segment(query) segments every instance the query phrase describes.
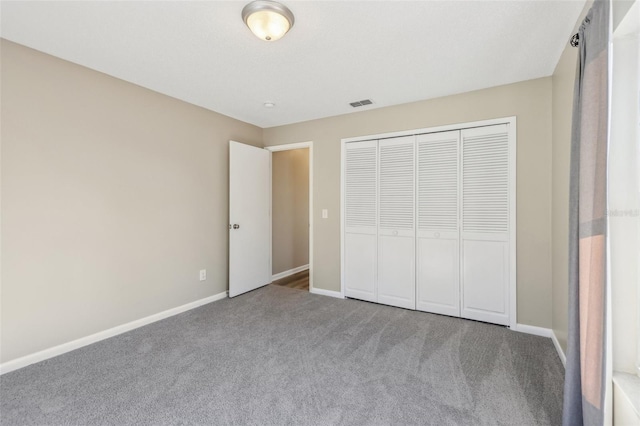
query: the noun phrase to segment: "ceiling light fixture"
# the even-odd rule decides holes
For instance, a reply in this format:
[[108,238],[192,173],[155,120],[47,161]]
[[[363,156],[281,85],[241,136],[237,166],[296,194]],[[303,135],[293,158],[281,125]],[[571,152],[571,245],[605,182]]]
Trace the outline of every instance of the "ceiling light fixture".
[[294,24],[294,15],[287,7],[275,1],[263,0],[258,0],[250,3],[245,6],[242,11],[242,19],[252,32],[259,38],[266,41],[276,41],[285,35]]
[[264,107],[268,108],[272,108],[275,107],[275,103],[271,102],[270,103],[269,101],[264,103]]

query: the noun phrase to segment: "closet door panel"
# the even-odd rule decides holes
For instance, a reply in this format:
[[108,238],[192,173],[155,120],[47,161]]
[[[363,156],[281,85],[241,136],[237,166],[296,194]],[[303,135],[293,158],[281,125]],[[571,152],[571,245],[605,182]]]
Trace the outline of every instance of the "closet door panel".
[[463,265],[463,277],[464,285],[463,294],[465,317],[498,324],[508,325],[508,292],[504,290],[508,288],[508,275],[509,259],[508,242],[485,240],[474,240],[467,238],[463,243],[463,257],[465,261]]
[[344,161],[344,223],[345,227],[343,260],[345,296],[374,302],[377,301],[377,175],[378,160],[377,140],[345,144]]
[[458,243],[457,239],[419,238],[418,243],[417,298],[416,309],[423,311],[454,316],[460,316],[460,308],[459,297],[460,291],[458,283],[459,265]]
[[346,233],[344,246],[346,257],[345,268],[346,296],[359,299],[373,302],[377,301],[375,284],[376,280],[376,266],[377,262],[376,239],[376,235],[368,234]]
[[378,243],[378,302],[411,309],[415,309],[415,190],[414,186],[415,174],[415,136],[410,136],[381,140],[379,142],[379,210]]
[[507,125],[496,125],[464,130],[461,132],[462,140],[462,236],[461,241],[462,247],[461,260],[463,301],[461,317],[505,325],[509,325],[509,242],[510,224],[510,185],[511,173],[509,161],[509,138]]
[[459,245],[459,153],[460,131],[451,131],[417,136],[417,288],[417,297],[416,306],[418,310],[455,316],[460,316]]
[[378,273],[379,284],[378,289],[378,302],[389,305],[410,309],[415,309],[415,289],[414,272],[415,268],[414,255],[414,239],[411,237],[407,237],[388,235],[379,235],[379,250]]

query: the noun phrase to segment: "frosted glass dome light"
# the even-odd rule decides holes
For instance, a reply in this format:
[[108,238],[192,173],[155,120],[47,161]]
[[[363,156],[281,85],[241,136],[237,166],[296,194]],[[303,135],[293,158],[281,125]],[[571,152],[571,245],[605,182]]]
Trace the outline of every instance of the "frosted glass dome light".
[[242,17],[244,22],[254,34],[259,38],[266,41],[274,41],[279,39],[285,35],[294,24],[294,17],[291,11],[285,6],[274,1],[264,0],[258,0],[250,3],[245,6],[242,11]]

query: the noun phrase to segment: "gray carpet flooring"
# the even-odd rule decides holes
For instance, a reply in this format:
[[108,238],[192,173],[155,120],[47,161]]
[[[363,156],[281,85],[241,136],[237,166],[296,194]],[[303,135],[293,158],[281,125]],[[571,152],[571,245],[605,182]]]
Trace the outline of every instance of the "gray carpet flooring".
[[222,300],[5,375],[0,377],[0,423],[4,425],[172,425],[176,424],[351,425],[417,424],[428,425],[530,425],[561,424],[563,368],[550,339],[518,333],[498,326],[350,300],[341,300],[276,286],[269,286],[235,298]]

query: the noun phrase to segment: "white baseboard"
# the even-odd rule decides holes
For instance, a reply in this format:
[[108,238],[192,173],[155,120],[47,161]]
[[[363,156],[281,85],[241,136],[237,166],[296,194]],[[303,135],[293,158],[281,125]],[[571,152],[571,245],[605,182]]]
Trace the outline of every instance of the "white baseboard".
[[316,288],[310,288],[310,293],[327,296],[337,298],[344,299],[344,297],[341,292],[322,289]]
[[562,362],[563,366],[567,367],[566,366],[566,356],[555,334],[552,329],[551,336],[551,338],[557,352]]
[[516,331],[528,334],[550,338],[552,334],[552,330],[547,328],[540,327],[523,324],[517,324],[515,330]]
[[562,362],[563,366],[566,366],[566,357],[559,343],[555,334],[552,329],[545,328],[533,326],[522,324],[517,324],[515,330],[516,331],[539,336],[551,338],[554,346]]
[[285,271],[272,275],[272,281],[275,281],[295,274],[309,269],[309,264],[307,264]]
[[227,291],[173,308],[99,332],[31,354],[0,364],[0,375],[19,369],[38,362],[43,361],[88,345],[132,330],[149,324],[184,312],[227,297]]

